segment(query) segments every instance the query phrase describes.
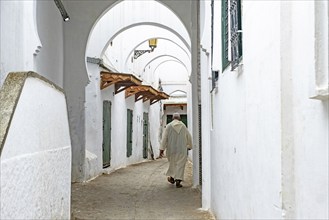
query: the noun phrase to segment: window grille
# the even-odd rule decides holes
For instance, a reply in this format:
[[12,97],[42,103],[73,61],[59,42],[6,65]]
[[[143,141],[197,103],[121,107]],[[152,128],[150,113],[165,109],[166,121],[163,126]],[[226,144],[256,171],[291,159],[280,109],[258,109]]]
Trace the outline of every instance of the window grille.
[[226,70],[225,69],[229,64],[228,53],[229,43],[228,38],[229,40],[228,31],[228,0],[222,0],[222,31],[221,29],[222,35],[222,71]]
[[238,66],[240,57],[241,57],[240,52],[241,36],[240,38],[241,30],[241,19],[239,15],[241,14],[240,5],[240,1],[238,0],[230,0],[230,9],[231,25],[230,29],[231,33],[230,34],[231,40],[230,38],[231,46],[231,70],[233,70]]
[[[230,63],[231,65],[231,70],[233,70],[239,65],[242,55],[242,40],[241,9],[241,0],[223,0],[222,3],[222,68],[223,72]],[[229,61],[228,53],[229,47],[231,56]],[[230,30],[228,30],[228,26],[230,23]]]

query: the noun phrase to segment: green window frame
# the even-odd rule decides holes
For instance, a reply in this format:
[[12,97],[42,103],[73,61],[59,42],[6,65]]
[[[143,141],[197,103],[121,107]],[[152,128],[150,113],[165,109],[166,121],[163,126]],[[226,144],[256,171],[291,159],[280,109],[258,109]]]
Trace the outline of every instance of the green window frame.
[[228,52],[229,43],[228,38],[229,40],[228,31],[228,0],[222,0],[222,9],[221,14],[222,12],[221,25],[222,43],[222,73],[229,65]]
[[[221,22],[222,44],[222,73],[231,63],[231,70],[234,70],[238,66],[241,61],[242,57],[242,25],[241,0],[222,0],[222,6],[221,4],[222,14]],[[228,55],[229,53],[229,46],[231,51],[231,59],[230,61]],[[229,16],[230,18],[230,32],[229,29]]]

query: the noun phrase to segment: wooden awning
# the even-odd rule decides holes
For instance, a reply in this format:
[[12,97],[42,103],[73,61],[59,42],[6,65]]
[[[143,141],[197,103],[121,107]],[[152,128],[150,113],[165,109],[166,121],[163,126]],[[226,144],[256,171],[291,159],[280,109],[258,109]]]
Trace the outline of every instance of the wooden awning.
[[163,92],[159,92],[157,96],[152,98],[151,97],[150,103],[151,105],[159,101],[160,100],[164,99],[168,99],[169,97],[169,95]]
[[142,81],[137,78],[133,75],[132,74],[118,73],[114,73],[102,71],[100,74],[101,78],[101,82],[100,86],[102,90],[103,89],[114,84],[115,86],[115,94],[116,94],[132,86],[136,86],[141,85],[141,83]]
[[139,100],[143,99],[143,102],[150,100],[150,104],[153,104],[161,99],[166,99],[170,96],[165,93],[157,91],[157,90],[150,86],[146,85],[140,85],[138,86],[130,86],[130,87],[126,89],[126,98],[131,97],[129,96],[135,95],[135,102],[139,101]]

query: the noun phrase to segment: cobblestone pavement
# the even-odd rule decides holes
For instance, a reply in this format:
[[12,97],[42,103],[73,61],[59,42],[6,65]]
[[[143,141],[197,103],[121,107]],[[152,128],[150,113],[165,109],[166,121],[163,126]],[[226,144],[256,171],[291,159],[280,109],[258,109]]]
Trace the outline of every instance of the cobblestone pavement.
[[209,212],[198,210],[201,206],[201,194],[199,190],[192,187],[192,164],[187,162],[184,182],[182,182],[184,188],[177,188],[166,181],[165,173],[168,167],[168,163],[166,159],[159,159],[155,161],[146,162],[120,169],[110,174],[105,174],[87,183],[78,183],[72,184],[72,198],[71,203],[72,219],[114,219],[118,220],[123,219],[150,219],[154,220],[159,219],[196,219],[200,220],[213,219]]

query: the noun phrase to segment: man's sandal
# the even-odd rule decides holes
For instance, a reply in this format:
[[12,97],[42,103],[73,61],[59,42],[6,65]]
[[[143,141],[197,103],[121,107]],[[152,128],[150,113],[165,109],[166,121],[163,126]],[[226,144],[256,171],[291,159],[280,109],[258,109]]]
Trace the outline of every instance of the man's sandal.
[[175,182],[174,178],[170,176],[171,177],[167,177],[168,182],[172,184],[176,183]]
[[181,180],[176,180],[176,187],[179,188],[183,187],[181,184]]

